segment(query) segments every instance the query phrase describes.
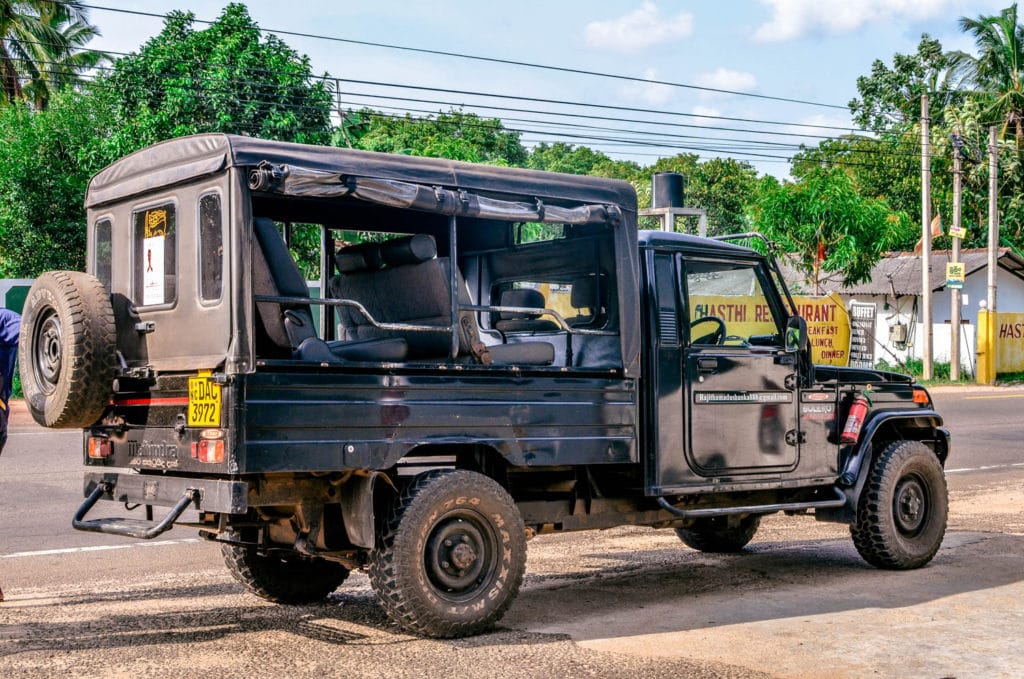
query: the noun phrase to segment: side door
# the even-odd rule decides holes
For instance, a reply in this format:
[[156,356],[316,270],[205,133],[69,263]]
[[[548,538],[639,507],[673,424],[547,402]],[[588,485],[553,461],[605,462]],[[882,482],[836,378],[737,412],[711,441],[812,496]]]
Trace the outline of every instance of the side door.
[[682,257],[680,261],[683,313],[683,364],[685,389],[686,457],[690,469],[700,476],[720,478],[782,472],[795,468],[800,458],[799,401],[796,356],[784,350],[784,313],[780,299],[775,295],[767,269],[759,260],[723,260]]

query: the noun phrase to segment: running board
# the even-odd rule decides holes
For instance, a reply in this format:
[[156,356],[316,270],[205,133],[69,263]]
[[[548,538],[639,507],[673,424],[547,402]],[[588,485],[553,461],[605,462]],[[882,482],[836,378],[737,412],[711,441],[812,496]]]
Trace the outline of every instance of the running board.
[[662,497],[657,498],[658,503],[662,508],[675,516],[686,519],[692,519],[734,515],[739,514],[767,514],[782,511],[792,511],[817,508],[826,509],[842,507],[847,504],[847,497],[839,488],[833,488],[836,494],[835,499],[760,505],[754,505],[731,507],[688,509],[681,509],[674,506]]
[[86,521],[85,516],[102,496],[112,492],[114,486],[109,483],[98,483],[91,493],[85,500],[74,516],[72,522],[73,527],[78,530],[145,539],[152,539],[169,530],[189,506],[200,499],[200,491],[191,488],[187,489],[182,496],[165,517],[159,522],[142,519],[114,518],[103,518]]

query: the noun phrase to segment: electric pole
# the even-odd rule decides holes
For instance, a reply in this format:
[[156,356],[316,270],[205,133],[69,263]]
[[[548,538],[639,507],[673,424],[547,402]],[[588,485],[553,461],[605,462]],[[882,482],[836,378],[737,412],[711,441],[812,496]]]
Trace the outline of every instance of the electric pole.
[[997,126],[991,126],[989,132],[989,195],[988,240],[987,295],[988,322],[986,328],[978,330],[986,332],[989,370],[986,381],[993,384],[997,368],[995,346],[997,318],[997,292],[996,281],[999,239],[998,188],[997,178],[998,170]]
[[[950,232],[952,239],[952,253],[951,262],[959,265],[961,254],[961,217],[962,195],[962,160],[961,156],[962,140],[958,126],[952,136],[953,156],[953,210],[952,225]],[[956,382],[960,380],[960,354],[961,292],[959,288],[950,288],[951,298],[951,312],[950,316],[951,332],[950,359],[950,380]]]
[[931,248],[930,152],[929,143],[929,95],[923,94],[921,100],[921,158],[922,210],[921,214],[922,226],[922,313],[923,335],[922,378],[929,381],[933,376],[933,354],[932,341],[933,337],[932,320],[930,276]]

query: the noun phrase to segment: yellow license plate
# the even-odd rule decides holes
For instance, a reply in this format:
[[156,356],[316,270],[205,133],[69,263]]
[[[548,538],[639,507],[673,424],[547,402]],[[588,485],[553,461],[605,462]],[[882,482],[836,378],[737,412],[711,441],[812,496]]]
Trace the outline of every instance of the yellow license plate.
[[189,392],[188,425],[192,427],[219,427],[221,420],[221,386],[215,383],[207,376],[189,377]]

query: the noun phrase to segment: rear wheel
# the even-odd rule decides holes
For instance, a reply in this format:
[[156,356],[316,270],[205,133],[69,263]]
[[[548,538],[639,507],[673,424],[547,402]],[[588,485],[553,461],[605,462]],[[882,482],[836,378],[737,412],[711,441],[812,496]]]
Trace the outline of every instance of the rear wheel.
[[856,520],[850,529],[856,549],[868,563],[880,568],[901,570],[916,568],[927,564],[939,549],[945,533],[948,511],[948,498],[944,472],[934,453],[920,441],[896,441],[887,445],[875,461],[859,502]]
[[369,573],[372,585],[383,607],[391,619],[409,631],[431,637],[448,638],[465,636],[487,631],[505,613],[518,592],[525,569],[526,546],[524,525],[513,500],[503,488],[488,477],[471,471],[432,471],[417,478],[394,503],[370,563]]
[[61,428],[80,428],[90,426],[100,418],[110,398],[115,370],[115,324],[109,293],[96,277],[81,272],[54,271],[41,274],[32,285],[24,305],[19,349],[21,378],[27,406],[34,419],[43,426]]
[[674,529],[678,536],[687,546],[703,552],[714,553],[732,553],[741,551],[752,539],[758,530],[760,522],[760,515],[750,515],[741,519],[737,525],[730,525],[727,517],[719,517],[700,519],[690,527]]
[[222,544],[222,554],[226,564],[233,577],[252,593],[269,601],[285,604],[305,604],[319,601],[338,588],[349,575],[348,569],[338,563],[287,552],[260,554],[255,546],[246,545]]

